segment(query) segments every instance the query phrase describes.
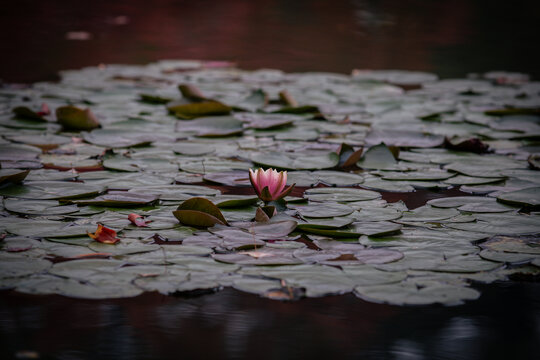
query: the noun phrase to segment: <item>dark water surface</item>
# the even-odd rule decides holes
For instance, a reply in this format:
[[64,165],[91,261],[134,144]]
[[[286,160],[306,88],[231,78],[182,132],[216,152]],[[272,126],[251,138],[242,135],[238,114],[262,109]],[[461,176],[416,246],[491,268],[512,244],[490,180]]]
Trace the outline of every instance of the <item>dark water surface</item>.
[[[20,0],[1,3],[0,15],[0,79],[9,82],[29,82],[55,79],[58,70],[107,63],[144,63],[167,58],[219,59],[237,61],[245,70],[266,67],[292,71],[329,71],[346,73],[355,68],[389,69],[394,68],[435,72],[443,77],[461,77],[468,73],[495,70],[522,71],[540,79],[540,48],[538,44],[538,25],[540,21],[540,1],[491,1],[469,0],[441,1],[375,1],[261,0],[183,1],[161,0],[87,1],[65,0],[37,1]],[[0,359],[30,358],[37,353],[44,359],[207,359],[230,358],[265,359],[396,359],[400,360],[463,359],[538,359],[540,355],[540,285],[537,281],[483,285],[481,299],[456,307],[429,306],[399,307],[369,303],[349,295],[282,303],[228,289],[218,293],[189,298],[145,294],[133,299],[97,301],[71,299],[59,296],[32,296],[0,291]],[[431,195],[412,193],[403,198],[412,208],[423,204]],[[89,40],[67,40],[66,33],[89,32]]]
[[[443,77],[464,77],[467,73],[494,70],[530,72],[536,79],[540,78],[540,49],[539,45],[540,1],[530,0],[497,1],[477,0],[430,1],[416,0],[196,0],[116,0],[25,0],[1,1],[0,16],[0,78],[7,82],[30,82],[55,78],[57,71],[104,63],[145,63],[168,58],[238,61],[240,68],[251,69],[266,67],[292,71],[326,71],[348,73],[354,68],[422,70],[434,72]],[[82,31],[90,33],[90,40],[68,40],[65,34]]]
[[431,306],[415,307],[400,307],[367,303],[351,295],[310,299],[294,302],[279,302],[229,289],[213,294],[190,298],[146,294],[132,299],[97,301],[71,299],[59,296],[32,296],[2,291],[0,298],[0,354],[4,360],[24,351],[35,351],[44,359],[211,359],[234,358],[259,359],[427,359],[537,359],[540,336],[540,283],[515,283],[483,286],[481,299],[456,307]]

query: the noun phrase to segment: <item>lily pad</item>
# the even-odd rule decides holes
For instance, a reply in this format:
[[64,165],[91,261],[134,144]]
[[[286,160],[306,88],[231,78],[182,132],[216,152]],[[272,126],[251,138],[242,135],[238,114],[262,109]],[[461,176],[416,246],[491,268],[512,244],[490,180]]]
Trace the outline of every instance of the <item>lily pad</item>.
[[311,201],[319,201],[323,202],[332,201],[352,202],[357,201],[364,201],[376,199],[381,197],[380,193],[373,191],[355,188],[315,188],[306,190],[304,196]]

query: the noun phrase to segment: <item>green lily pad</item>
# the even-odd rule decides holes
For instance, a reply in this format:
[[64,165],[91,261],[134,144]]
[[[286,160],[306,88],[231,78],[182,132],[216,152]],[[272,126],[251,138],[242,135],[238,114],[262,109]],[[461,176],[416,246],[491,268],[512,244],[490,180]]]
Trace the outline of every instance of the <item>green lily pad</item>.
[[516,206],[539,207],[540,205],[540,187],[536,187],[515,191],[507,192],[502,194],[497,197],[497,200],[501,202]]
[[227,222],[220,211],[217,206],[207,199],[199,197],[194,197],[182,203],[173,214],[182,224],[190,226],[196,226],[207,227],[212,226],[215,224],[220,224],[225,225]]
[[6,198],[4,201],[4,207],[9,211],[21,214],[34,215],[58,215],[74,213],[80,209],[75,205],[62,206],[58,201],[52,200],[33,200],[17,198]]
[[344,238],[356,238],[362,235],[377,236],[385,236],[399,232],[402,227],[400,224],[380,221],[382,222],[357,222],[353,223],[347,227],[340,229],[323,229],[313,226],[302,226],[302,230],[311,233],[333,237]]
[[261,266],[268,265],[288,265],[301,264],[301,261],[293,257],[289,249],[274,249],[268,248],[266,249],[259,249],[243,252],[224,254],[213,254],[212,257],[216,260],[222,262],[243,265],[257,265]]
[[355,188],[316,188],[312,189],[309,189],[305,191],[304,197],[311,201],[322,201],[320,202],[335,201],[349,202],[358,201],[364,201],[376,199],[381,197],[380,193],[373,191]]
[[481,244],[482,248],[494,251],[514,253],[535,254],[540,255],[540,241],[536,239],[519,238],[507,236],[497,236],[492,238],[487,242]]
[[250,157],[251,161],[262,166],[290,170],[311,170],[333,168],[339,163],[339,157],[335,152],[316,154],[309,156],[305,155],[291,156],[281,153],[270,152],[266,153],[256,153]]
[[231,108],[228,106],[216,101],[205,101],[201,102],[178,105],[172,105],[168,107],[168,110],[176,115],[179,119],[190,119],[207,116],[220,115],[226,115],[231,112]]
[[243,131],[243,123],[231,116],[213,116],[211,117],[203,117],[188,121],[180,121],[176,126],[176,131],[183,134],[193,134],[202,137],[220,137],[236,135],[241,135]]
[[112,207],[134,207],[146,205],[151,205],[157,201],[157,197],[152,195],[145,195],[133,193],[125,192],[116,192],[100,196],[92,199],[76,200],[71,200],[68,202],[80,205],[105,206]]
[[9,169],[0,169],[0,184],[7,183],[20,183],[26,178],[30,171],[29,170]]
[[84,184],[84,183],[61,181],[33,181],[31,182],[27,182],[23,185],[10,185],[0,189],[0,195],[5,196],[27,199],[53,200],[72,199],[97,195],[104,190],[102,186]]
[[81,131],[82,130],[86,131],[94,129],[100,126],[100,123],[93,113],[88,109],[83,110],[72,106],[64,106],[56,109],[56,115],[58,123],[60,124],[67,130]]
[[354,211],[354,209],[344,204],[329,202],[317,204],[318,203],[311,203],[307,205],[295,205],[289,204],[288,207],[296,210],[303,216],[314,218],[324,218],[349,215]]
[[2,254],[0,264],[0,278],[20,277],[38,273],[42,272],[50,268],[53,265],[50,261],[42,259],[35,259],[31,261],[15,256],[7,256],[11,254]]
[[446,305],[460,305],[466,300],[475,300],[481,295],[477,290],[466,287],[452,285],[434,281],[419,283],[412,279],[401,283],[391,284],[364,286],[357,286],[354,290],[355,295],[365,300],[372,302],[385,303],[393,305],[425,305],[438,303]]

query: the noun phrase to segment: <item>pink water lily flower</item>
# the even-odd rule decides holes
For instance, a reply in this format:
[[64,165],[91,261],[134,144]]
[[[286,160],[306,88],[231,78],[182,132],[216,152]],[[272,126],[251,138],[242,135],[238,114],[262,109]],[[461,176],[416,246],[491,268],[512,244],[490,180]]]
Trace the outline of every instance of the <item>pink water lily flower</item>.
[[287,178],[287,172],[283,171],[279,172],[271,168],[266,170],[260,168],[255,171],[249,169],[250,174],[249,175],[250,181],[258,197],[265,202],[274,201],[282,198],[288,195],[292,191],[294,184],[285,189]]

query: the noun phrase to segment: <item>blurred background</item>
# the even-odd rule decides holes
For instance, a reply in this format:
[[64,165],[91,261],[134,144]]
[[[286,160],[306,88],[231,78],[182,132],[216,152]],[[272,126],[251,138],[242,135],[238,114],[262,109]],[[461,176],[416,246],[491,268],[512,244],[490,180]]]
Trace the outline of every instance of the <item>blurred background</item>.
[[173,0],[20,0],[3,2],[0,14],[0,46],[3,65],[0,69],[0,79],[6,82],[29,82],[55,79],[57,71],[104,63],[142,64],[161,59],[235,60],[243,69],[277,68],[287,71],[326,71],[348,73],[354,68],[419,70],[435,72],[443,77],[464,77],[467,73],[500,70],[527,72],[537,80],[540,76],[540,51],[539,47],[540,1],[528,0],[500,1],[468,0],[437,1],[417,0],[199,0],[195,1]]

